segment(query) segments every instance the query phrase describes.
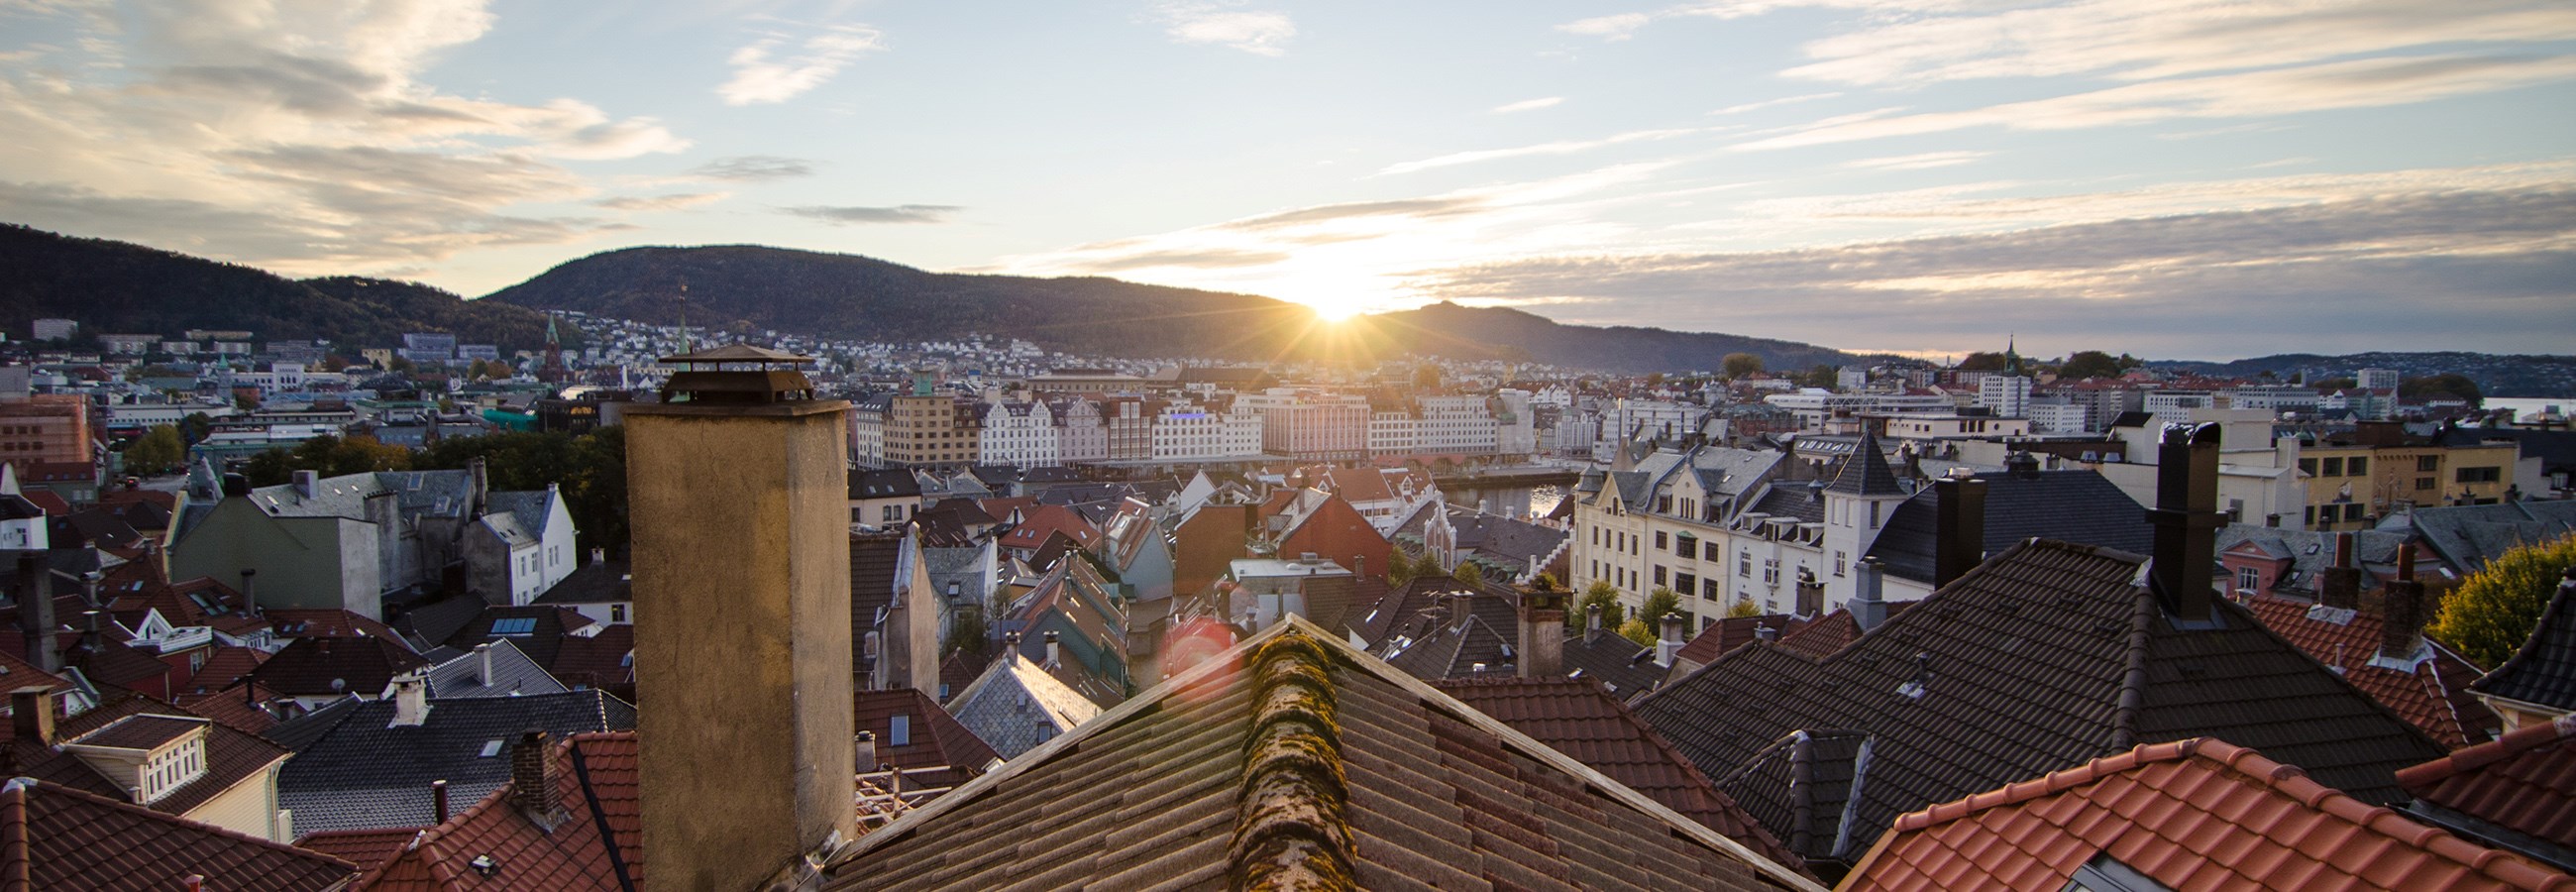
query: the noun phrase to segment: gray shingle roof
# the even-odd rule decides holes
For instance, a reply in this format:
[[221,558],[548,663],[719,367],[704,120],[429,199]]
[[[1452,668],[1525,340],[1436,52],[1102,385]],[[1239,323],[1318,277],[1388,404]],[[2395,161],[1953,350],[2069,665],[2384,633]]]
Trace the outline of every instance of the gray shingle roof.
[[433,665],[429,671],[430,695],[435,698],[505,697],[564,693],[569,689],[507,639],[490,641],[490,672],[485,672],[483,655],[473,650]]
[[[2089,470],[2039,471],[2036,476],[1997,475],[1987,478],[1984,552],[1996,555],[2024,539],[2041,538],[2143,554],[2153,549],[2152,530],[2145,520],[2145,509],[2100,474]],[[1927,488],[1891,511],[1891,517],[1867,554],[1880,560],[1887,574],[1927,583],[1935,578],[1937,535],[1937,491]]]
[[1100,707],[1023,656],[1013,653],[995,661],[951,701],[956,720],[1006,759],[1014,758],[1100,714]]
[[[1809,858],[1855,857],[1901,813],[2043,775],[2140,744],[2210,735],[2259,750],[2359,799],[2383,804],[2400,798],[2392,773],[2443,752],[2431,739],[2262,626],[2245,610],[2222,598],[2215,607],[2220,629],[2177,630],[2145,589],[2132,584],[2140,563],[2134,556],[2057,542],[2034,540],[1999,555],[1847,647],[1820,659],[1762,641],[1724,653],[1703,669],[1642,698],[1634,708],[1723,787],[1793,732],[1856,732],[1872,741],[1848,822],[1831,834],[1765,821],[1784,840],[1805,834]],[[1758,816],[1790,814],[1792,786],[1764,782],[1736,784],[1728,791]],[[1814,790],[1810,815],[1841,815],[1845,804]]]
[[2576,712],[2576,579],[2563,581],[2540,618],[2531,637],[2503,665],[2469,685],[2473,691],[2497,697]]
[[1864,496],[1896,496],[1905,495],[1889,466],[1874,434],[1864,430],[1851,458],[1845,460],[1828,489],[1835,492]]
[[473,803],[509,780],[508,745],[524,731],[538,728],[558,737],[584,731],[630,730],[635,727],[634,707],[599,690],[548,695],[434,700],[421,725],[391,727],[395,704],[387,700],[356,703],[340,711],[335,721],[287,762],[279,777],[280,805],[294,810],[297,832],[432,825],[430,783],[436,780],[449,780],[452,809]]

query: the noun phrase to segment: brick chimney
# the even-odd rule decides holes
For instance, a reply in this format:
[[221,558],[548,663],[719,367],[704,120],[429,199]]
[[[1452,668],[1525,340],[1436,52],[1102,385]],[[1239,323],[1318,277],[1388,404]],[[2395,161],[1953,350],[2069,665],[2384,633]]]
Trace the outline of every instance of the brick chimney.
[[2210,623],[2217,595],[2212,583],[2215,556],[2215,531],[2227,523],[2227,516],[2216,509],[2221,424],[2209,422],[2194,424],[2168,424],[2162,430],[2158,455],[2157,502],[2145,515],[2154,528],[2154,552],[2150,566],[2151,587],[2179,623]]
[[1520,677],[1549,678],[1564,675],[1563,660],[1567,591],[1530,587],[1521,589],[1518,606],[1519,652],[1515,660]]
[[2318,581],[2319,603],[2328,608],[2358,609],[2362,571],[2357,565],[2354,554],[2354,533],[2344,532],[2335,534],[2333,564],[2321,572]]
[[558,802],[549,734],[541,730],[529,730],[521,734],[510,750],[511,774],[509,802],[540,827],[550,830],[567,815]]
[[[643,845],[653,852],[656,888],[750,890],[775,879],[812,875],[808,863],[855,836],[855,737],[847,494],[847,402],[813,399],[811,383],[794,367],[812,360],[738,345],[664,359],[685,369],[673,375],[660,401],[626,409],[635,611],[654,620],[636,625],[637,694],[655,705],[639,712],[640,782]],[[714,652],[766,669],[753,673],[706,673],[703,658]]]
[[1856,594],[1846,605],[1847,610],[1862,633],[1866,634],[1886,621],[1888,613],[1887,605],[1883,598],[1883,569],[1876,558],[1864,558],[1856,563]]
[[49,745],[54,741],[55,731],[54,701],[49,688],[40,684],[15,688],[11,693],[13,733],[18,741]]
[[2384,586],[2381,646],[2371,662],[2378,666],[2411,670],[2425,654],[2423,628],[2427,606],[2425,602],[2425,585],[2415,576],[2416,546],[2410,542],[2400,545],[2397,557],[2397,578]]
[[1986,480],[1973,478],[1963,479],[1946,477],[1936,481],[1936,562],[1934,588],[1944,587],[1981,563],[1984,557]]

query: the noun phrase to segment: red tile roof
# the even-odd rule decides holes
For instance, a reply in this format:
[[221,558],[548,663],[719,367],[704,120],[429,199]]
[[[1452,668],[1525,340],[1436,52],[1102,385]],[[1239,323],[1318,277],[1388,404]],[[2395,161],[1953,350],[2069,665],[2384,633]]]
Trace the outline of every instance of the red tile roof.
[[[1862,630],[1847,609],[1835,611],[1781,636],[1778,643],[1784,649],[1819,659],[1829,656],[1861,638]],[[1887,617],[1894,618],[1920,601],[1896,601],[1886,603]]]
[[333,856],[357,866],[361,871],[350,888],[366,888],[383,867],[400,854],[421,834],[423,827],[331,831],[307,835],[294,841],[297,847]]
[[289,638],[320,637],[350,637],[371,636],[399,643],[403,640],[399,634],[385,624],[350,611],[338,609],[270,609],[263,612],[276,626],[279,637]]
[[2492,742],[2457,751],[2444,758],[2401,770],[2396,775],[2399,784],[2418,799],[2416,807],[2434,806],[2436,816],[2446,812],[2576,850],[2576,777],[2576,717],[2563,717],[2555,721],[2522,727]]
[[278,718],[257,704],[276,698],[276,693],[254,685],[237,685],[226,689],[199,693],[182,693],[172,699],[175,704],[212,719],[219,723],[248,734],[259,734],[279,724]]
[[1703,666],[1724,653],[1756,639],[1755,629],[1763,627],[1780,628],[1787,634],[1805,628],[1809,622],[1790,614],[1769,614],[1749,617],[1728,617],[1711,624],[1686,643],[1676,654],[1676,660]]
[[341,888],[356,868],[339,859],[175,817],[50,782],[19,778],[0,785],[0,888],[160,892],[181,888],[185,876],[204,876],[209,890],[329,890]]
[[2372,658],[2380,646],[2384,628],[2381,616],[2370,613],[2346,613],[2297,601],[2258,595],[2247,605],[2265,626],[2315,659],[2340,671],[2352,684],[2450,749],[2488,742],[2502,728],[2499,717],[2468,689],[2481,671],[2444,645],[2427,638],[2432,659],[2407,671],[2373,665]]
[[[929,769],[951,769],[939,777],[926,780],[937,785],[958,785],[981,773],[986,765],[1000,756],[931,698],[911,687],[892,690],[858,691],[854,698],[855,730],[873,733],[878,762],[911,772]],[[896,716],[906,717],[908,744],[894,746],[890,725]]]
[[1043,545],[1051,533],[1061,531],[1086,550],[1093,546],[1101,534],[1099,529],[1069,507],[1057,505],[1040,505],[1024,513],[1024,521],[999,539],[998,545],[1003,548],[1031,550]]
[[[362,889],[394,892],[468,890],[620,890],[620,870],[640,888],[643,879],[639,854],[641,823],[634,818],[635,765],[632,731],[607,734],[580,734],[550,747],[549,760],[554,763],[554,794],[564,817],[549,833],[536,824],[509,799],[513,788],[506,784],[441,824],[422,831]],[[479,858],[489,858],[489,875],[473,864]],[[595,815],[609,815],[605,828]]]
[[2180,890],[2574,890],[2576,878],[2500,851],[2483,847],[2320,785],[2298,770],[2214,738],[2196,738],[2150,745],[1900,817],[1839,890],[2022,890],[2063,888],[2080,867],[2103,855],[2170,888]]
[[1454,698],[1652,798],[1679,813],[1741,843],[1780,864],[1795,867],[1803,862],[1709,780],[1691,763],[1596,682],[1589,679],[1482,677],[1433,680],[1433,686]]

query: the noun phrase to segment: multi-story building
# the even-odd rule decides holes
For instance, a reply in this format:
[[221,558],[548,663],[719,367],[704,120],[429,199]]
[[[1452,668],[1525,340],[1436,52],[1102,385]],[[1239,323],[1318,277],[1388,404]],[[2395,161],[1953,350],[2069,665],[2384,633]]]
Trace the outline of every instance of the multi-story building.
[[93,439],[90,404],[84,397],[66,394],[36,394],[22,400],[0,401],[0,461],[21,466],[53,464],[87,464],[93,461]]
[[2513,443],[2483,443],[2444,446],[2407,435],[2397,422],[2361,422],[2348,438],[2331,438],[2302,445],[2297,462],[2307,485],[2306,527],[2313,530],[2334,531],[2368,529],[2379,519],[2406,508],[2498,503],[2514,484],[2520,451]]
[[2190,410],[2214,408],[2216,403],[2216,394],[2211,391],[2187,390],[2158,390],[2147,393],[2143,398],[2141,410],[2151,414],[2179,417],[2189,414]]
[[1049,401],[1050,414],[1059,432],[1061,459],[1064,464],[1104,461],[1110,457],[1109,436],[1099,402],[1089,399],[1070,398]]
[[1490,455],[1497,451],[1497,423],[1485,396],[1423,396],[1417,398],[1415,449],[1417,453],[1452,455]]
[[1155,420],[1162,408],[1162,400],[1138,396],[1122,395],[1107,398],[1101,405],[1108,459],[1114,461],[1137,461],[1151,459],[1155,453],[1153,440]]
[[1489,410],[1495,423],[1496,453],[1508,457],[1518,457],[1536,454],[1539,448],[1535,418],[1536,407],[1532,394],[1524,390],[1505,388],[1496,391],[1490,402]]
[[2279,385],[2247,385],[2230,389],[2224,393],[2227,408],[2264,410],[2273,412],[2296,411],[2313,411],[2319,407],[2320,395],[2313,389],[2301,386]]
[[851,455],[853,463],[862,468],[885,468],[885,448],[888,418],[895,395],[889,393],[872,395],[853,400],[850,418]]
[[1802,429],[1821,429],[1833,418],[1869,413],[1885,413],[1950,410],[1956,405],[1949,397],[1933,394],[1832,393],[1821,390],[1812,389],[1793,393],[1768,395],[1763,398],[1764,404],[1794,412]]
[[981,422],[978,438],[977,461],[984,464],[1029,467],[1053,467],[1061,464],[1061,434],[1046,403],[1035,401],[988,401],[976,403],[974,410]]
[[1227,410],[1177,401],[1162,405],[1153,425],[1151,458],[1158,460],[1203,460],[1255,456],[1262,452],[1264,416],[1245,408],[1239,402]]
[[1236,406],[1262,416],[1263,452],[1306,461],[1358,460],[1367,457],[1367,440],[1372,411],[1366,396],[1295,388],[1270,388],[1258,394],[1244,394],[1236,397]]
[[2089,404],[2077,403],[2064,397],[2050,397],[2030,402],[2026,412],[2033,434],[2080,434],[2092,430]]
[[976,423],[976,405],[973,401],[934,391],[926,379],[921,379],[910,393],[894,396],[889,403],[885,432],[883,464],[887,467],[955,468],[972,463],[979,459],[980,439]]
[[1988,376],[1979,382],[1977,404],[1988,409],[1994,415],[2004,417],[2027,417],[2032,394],[2032,379],[2016,375]]
[[2396,390],[2401,386],[2402,375],[2399,370],[2380,368],[2366,368],[2357,370],[2355,377],[2356,384],[2359,388],[2367,390]]

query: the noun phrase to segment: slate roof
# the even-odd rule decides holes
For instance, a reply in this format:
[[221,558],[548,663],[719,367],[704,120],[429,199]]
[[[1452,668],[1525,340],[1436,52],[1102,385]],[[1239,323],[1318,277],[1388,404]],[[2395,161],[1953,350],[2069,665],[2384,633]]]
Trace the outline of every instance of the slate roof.
[[578,568],[530,603],[542,605],[567,605],[630,602],[634,600],[632,590],[631,565],[629,561],[612,559],[591,562]]
[[632,659],[635,629],[632,624],[612,624],[589,636],[573,636],[562,638],[554,659],[546,668],[549,674],[565,685],[605,689],[622,697],[632,693],[635,680]]
[[[542,665],[552,666],[565,642],[582,637],[586,631],[601,626],[573,608],[530,604],[514,606],[489,606],[442,642],[447,646],[467,651],[483,643],[511,642],[529,658]],[[504,621],[524,621],[503,627]],[[528,629],[524,634],[511,631],[520,628]]]
[[[941,769],[921,779],[937,787],[959,784],[981,773],[987,765],[1001,756],[930,697],[911,687],[891,690],[859,691],[854,696],[855,730],[873,733],[877,761],[908,772]],[[895,746],[891,725],[898,716],[906,721],[908,744]],[[865,771],[874,771],[876,766],[866,766]]]
[[987,669],[960,690],[950,701],[956,721],[1003,758],[1014,758],[1100,714],[1102,707],[1060,681],[1016,651],[990,663]]
[[[279,778],[281,807],[294,809],[297,828],[308,831],[431,825],[430,782],[448,779],[452,803],[470,802],[507,783],[511,769],[506,749],[524,731],[537,728],[557,736],[588,731],[631,730],[635,725],[634,707],[602,692],[593,690],[551,695],[432,700],[424,723],[414,726],[391,726],[395,705],[392,701],[359,701],[332,713],[336,719],[287,763]],[[481,755],[496,740],[501,744],[493,756]]]
[[398,642],[370,636],[357,638],[296,638],[250,673],[253,682],[286,696],[323,696],[346,693],[371,695],[384,689],[394,675],[427,665],[427,661]]
[[0,888],[154,892],[179,889],[190,874],[208,877],[208,890],[256,889],[283,892],[338,890],[357,872],[354,866],[340,859],[156,812],[119,800],[41,780],[20,777],[0,785]]
[[2576,878],[2473,844],[2321,785],[2294,768],[2216,739],[2198,738],[2138,747],[2034,779],[1905,815],[1840,888],[1844,890],[2051,890],[2065,888],[2078,869],[2104,856],[2169,889],[2316,890],[2520,890],[2576,888]]
[[500,697],[564,693],[569,689],[507,639],[490,642],[490,677],[486,678],[481,654],[470,651],[432,666],[429,671],[430,697],[437,698]]
[[2504,664],[2470,684],[2471,690],[2485,695],[2565,711],[2576,711],[2576,575],[2571,575],[2559,586],[2528,639]]
[[[2039,471],[2035,477],[2000,475],[1987,478],[1984,550],[1987,555],[1999,553],[2025,539],[2036,537],[2143,554],[2153,551],[2152,530],[2145,520],[2145,509],[2097,472],[2086,470]],[[1933,581],[1936,572],[1937,492],[1929,486],[1895,508],[1867,555],[1879,559],[1887,574],[1922,582]]]
[[1714,787],[1696,767],[1599,685],[1584,679],[1480,678],[1435,681],[1434,688],[1627,786],[1785,866],[1797,866],[1798,858],[1725,794]]
[[[128,695],[58,722],[53,747],[13,736],[6,751],[5,770],[14,775],[28,776],[123,801],[130,794],[122,785],[102,775],[77,756],[57,748],[61,743],[74,742],[129,717],[154,715],[203,720],[192,711],[137,695]],[[261,772],[289,754],[283,747],[215,722],[206,726],[206,769],[202,777],[168,791],[145,806],[172,815],[186,813]]]
[[[1818,885],[1615,781],[1592,777],[1580,763],[1359,652],[1321,628],[1293,618],[950,794],[858,839],[831,859],[827,888],[911,889],[1049,887],[1204,889],[1276,884],[1283,888],[1336,882],[1378,889],[1508,886],[1612,890],[1661,888],[1822,890]],[[960,840],[1010,839],[1007,845],[958,845]]]
[[[877,631],[885,613],[893,607],[901,580],[897,579],[904,539],[903,534],[852,534],[849,541],[849,555],[851,575],[851,641],[864,642],[870,633]],[[863,643],[853,646],[853,663],[860,672],[871,668],[871,660]]]
[[2493,504],[2413,508],[2381,524],[2383,530],[2411,529],[2426,546],[2463,577],[2484,568],[2488,562],[2519,545],[2549,541],[2576,534],[2576,500],[2518,501]]
[[[2318,589],[2319,574],[2334,563],[2336,533],[2275,528],[2257,524],[2233,523],[2219,530],[2215,551],[2221,555],[2248,543],[2274,559],[2286,557],[2292,561],[2289,572],[2273,586],[2272,593],[2301,595],[2313,600]],[[2355,563],[2368,571],[2384,569],[2393,574],[2398,547],[2408,538],[2403,532],[2367,530],[2353,532]],[[2360,577],[2361,591],[2375,591],[2380,587],[2381,575],[2377,572],[2364,572]]]
[[2489,741],[2501,730],[2501,719],[2468,689],[2480,671],[2444,644],[2426,638],[2431,658],[2407,670],[2398,670],[2373,662],[2385,632],[2382,615],[2334,608],[2259,595],[2246,603],[2259,621],[2315,659],[2339,671],[2347,680],[2450,750]]
[[1347,613],[1344,628],[1357,634],[1373,648],[1380,648],[1387,644],[1391,635],[1451,592],[1475,590],[1466,584],[1446,575],[1416,576],[1403,587],[1388,591],[1373,605],[1357,605]]
[[2489,743],[2463,749],[2442,758],[2397,772],[2397,780],[2416,800],[2410,808],[2422,819],[2553,864],[2561,869],[2576,870],[2576,792],[2576,719],[2562,718],[2517,729]]
[[1865,430],[1860,436],[1852,457],[1844,460],[1834,478],[1827,487],[1828,491],[1866,497],[1904,496],[1908,493],[1899,485],[1874,434]]
[[907,470],[871,470],[854,470],[848,478],[848,498],[855,500],[863,499],[917,497],[921,496],[921,489],[916,478]]
[[1571,632],[1563,642],[1562,662],[1568,676],[1599,682],[1617,698],[1627,699],[1660,685],[1667,668],[1654,663],[1654,649],[1634,642],[1608,629],[1596,633]]
[[[1784,839],[1811,859],[1846,859],[1859,853],[1901,813],[2033,777],[2144,743],[2210,735],[2239,739],[2370,802],[2396,800],[2394,771],[2442,753],[2441,747],[2222,598],[2213,608],[2219,629],[2178,630],[2149,591],[2133,584],[2139,557],[2053,541],[2031,541],[1997,556],[1849,646],[1819,660],[1770,642],[1741,647],[1633,703],[1635,710]],[[1795,804],[1789,784],[1729,785],[1728,780],[1798,732],[1849,732],[1871,748],[1854,803],[1801,791],[1817,816],[1837,822],[1831,833],[1809,828],[1805,847],[1781,820]]]

